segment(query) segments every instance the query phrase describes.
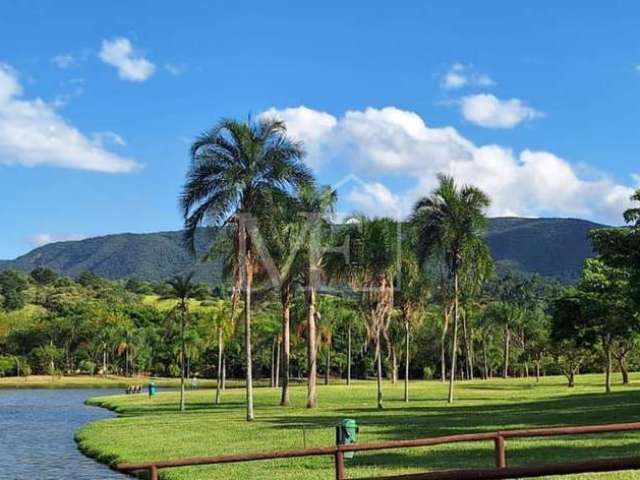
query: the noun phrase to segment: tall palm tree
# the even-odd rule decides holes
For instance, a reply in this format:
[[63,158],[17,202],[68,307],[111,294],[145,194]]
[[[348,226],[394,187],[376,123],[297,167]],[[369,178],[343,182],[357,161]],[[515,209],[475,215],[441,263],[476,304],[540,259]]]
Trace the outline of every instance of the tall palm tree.
[[409,402],[409,381],[411,328],[414,328],[419,316],[421,309],[425,306],[429,293],[429,286],[423,271],[419,267],[415,252],[414,245],[411,239],[406,239],[403,243],[401,263],[401,275],[397,280],[397,287],[394,300],[396,305],[400,312],[401,320],[404,331],[405,348],[404,383],[404,401]]
[[186,352],[185,330],[189,309],[188,302],[193,296],[195,292],[196,286],[193,280],[194,273],[192,272],[184,276],[175,276],[167,282],[171,290],[163,298],[168,298],[177,299],[177,303],[175,309],[179,319],[180,343],[180,352],[179,356],[180,360],[180,411],[185,411],[185,374]]
[[302,162],[304,150],[301,144],[287,137],[285,122],[270,118],[262,118],[256,121],[221,120],[212,130],[201,135],[191,146],[191,163],[181,197],[181,205],[185,221],[186,241],[194,253],[196,229],[206,221],[219,225],[230,224],[233,234],[238,267],[235,271],[235,284],[240,286],[244,295],[244,321],[246,376],[246,416],[248,421],[254,420],[252,376],[251,329],[251,291],[254,271],[259,255],[259,247],[253,240],[255,233],[277,198],[290,196],[291,188],[297,188],[313,183],[312,173]]
[[328,186],[317,188],[310,186],[300,190],[297,202],[302,217],[306,223],[305,243],[301,251],[302,261],[301,275],[306,294],[306,311],[308,375],[307,408],[315,408],[317,404],[317,336],[318,314],[316,306],[318,289],[324,273],[326,257],[324,249],[331,235],[330,221],[337,201],[337,192]]
[[478,251],[478,245],[484,242],[481,234],[487,223],[485,211],[491,203],[489,197],[476,187],[468,186],[458,187],[451,176],[438,175],[439,185],[430,195],[419,200],[414,207],[411,220],[416,229],[417,239],[417,254],[420,261],[425,262],[427,258],[435,254],[440,254],[443,258],[449,274],[453,281],[453,315],[454,325],[448,402],[452,403],[454,399],[454,386],[457,361],[460,287],[459,282],[459,274],[465,263],[473,261],[473,252]]
[[334,278],[348,281],[354,289],[360,292],[360,302],[364,315],[368,338],[374,345],[377,370],[377,407],[383,409],[382,374],[383,376],[381,342],[387,331],[393,306],[394,290],[394,277],[398,270],[398,248],[399,243],[397,223],[389,218],[376,218],[372,219],[359,215],[349,219],[336,244],[342,245],[348,241],[349,263],[345,262],[342,254],[330,254],[327,269]]

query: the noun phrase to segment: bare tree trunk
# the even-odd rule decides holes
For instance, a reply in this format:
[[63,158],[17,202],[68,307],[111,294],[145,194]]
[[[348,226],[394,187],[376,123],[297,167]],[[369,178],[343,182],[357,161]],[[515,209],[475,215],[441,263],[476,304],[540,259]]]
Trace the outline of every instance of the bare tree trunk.
[[311,286],[309,287],[307,304],[308,312],[307,318],[308,354],[308,381],[307,408],[317,408],[317,393],[316,388],[317,378],[317,353],[316,340],[315,289]]
[[612,362],[611,343],[610,339],[610,335],[606,335],[603,339],[603,345],[605,353],[606,359],[605,385],[605,393],[611,393],[611,380]]
[[398,369],[397,354],[395,346],[392,346],[391,351],[391,359],[392,363],[391,370],[392,368],[391,376],[391,380],[393,385],[397,384],[398,374]]
[[180,411],[183,412],[185,411],[185,336],[184,332],[185,326],[185,311],[186,305],[183,300],[181,309],[180,332],[181,341],[180,356]]
[[451,363],[451,368],[449,386],[448,403],[453,403],[454,399],[454,390],[457,356],[457,339],[458,333],[459,311],[459,293],[458,276],[457,271],[454,274],[454,322],[453,341]]
[[280,376],[280,370],[281,348],[281,342],[279,338],[278,338],[276,346],[276,352],[275,379],[275,388],[279,388]]
[[488,366],[488,360],[486,346],[486,341],[483,337],[482,343],[483,365],[483,372],[484,380],[488,380],[490,374]]
[[283,341],[282,370],[282,392],[280,405],[285,406],[290,406],[289,384],[290,382],[290,291],[287,290],[281,294],[282,302],[282,337]]
[[[446,382],[447,377],[446,364],[446,337],[448,329],[447,327],[443,326],[443,330],[441,338],[441,380],[443,383]],[[445,326],[446,324],[448,322],[445,322]]]
[[246,377],[246,417],[247,421],[253,421],[254,419],[252,373],[252,356],[251,333],[251,288],[253,272],[250,258],[245,258],[245,272],[244,309],[245,331]]
[[222,370],[222,374],[221,391],[225,393],[226,387],[226,354],[224,350],[223,349]]
[[329,343],[327,347],[326,363],[325,368],[325,385],[329,385],[330,375],[330,369],[331,349],[331,344]]
[[351,384],[351,374],[352,354],[352,344],[351,346],[352,338],[352,328],[351,321],[349,321],[348,330],[348,338],[347,373],[347,385],[350,386]]
[[272,340],[271,358],[270,373],[270,386],[271,388],[275,388],[275,366],[276,344],[276,340],[275,336]]
[[409,378],[410,356],[410,326],[408,320],[405,320],[405,360],[404,393],[404,401],[409,403]]
[[102,363],[102,375],[105,376],[107,375],[107,359],[106,344],[103,348]]
[[466,376],[468,380],[473,380],[473,367],[471,353],[471,340],[470,329],[468,328],[466,311],[463,309],[462,313],[463,327],[463,331],[465,347],[465,358]]
[[618,361],[619,366],[622,376],[622,383],[623,385],[627,385],[630,383],[628,370],[626,366],[626,354],[619,356]]
[[503,363],[503,378],[506,379],[509,377],[509,360],[510,340],[511,334],[510,329],[506,325],[504,335],[504,340]]
[[378,409],[384,409],[383,402],[382,379],[383,374],[382,367],[382,355],[380,341],[380,332],[378,331],[376,338],[376,348],[377,372],[377,405]]
[[215,404],[220,404],[221,400],[222,379],[223,361],[223,351],[224,347],[223,343],[224,339],[222,325],[220,325],[218,335],[218,351],[217,374],[216,391]]

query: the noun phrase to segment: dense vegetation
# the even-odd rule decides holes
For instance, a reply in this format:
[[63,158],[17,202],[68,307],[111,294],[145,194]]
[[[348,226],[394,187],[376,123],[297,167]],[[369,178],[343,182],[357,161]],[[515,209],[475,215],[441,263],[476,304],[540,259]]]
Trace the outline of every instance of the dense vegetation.
[[[26,273],[40,266],[51,268],[62,275],[75,277],[85,271],[91,271],[111,280],[134,278],[151,281],[162,281],[177,275],[183,275],[195,270],[197,281],[218,283],[222,278],[221,261],[202,263],[189,254],[184,245],[182,231],[138,234],[118,234],[76,241],[61,242],[40,247],[12,261],[0,261],[0,269],[18,269]],[[593,255],[591,244],[587,236],[589,231],[601,226],[584,220],[568,219],[490,218],[486,232],[487,241],[499,271],[504,272],[515,269],[570,283],[578,280],[585,259]],[[216,234],[211,230],[201,240],[200,249],[204,249],[207,242],[206,237]]]
[[[497,269],[487,242],[485,211],[492,200],[474,186],[458,185],[453,177],[440,176],[438,186],[417,202],[410,217],[404,221],[355,215],[339,225],[332,220],[337,193],[318,184],[302,162],[304,148],[287,137],[285,125],[276,119],[254,121],[223,120],[195,142],[191,151],[192,161],[180,199],[185,223],[185,244],[195,259],[219,259],[223,282],[208,287],[191,272],[153,283],[134,279],[110,281],[86,271],[72,279],[40,266],[27,275],[15,269],[0,272],[0,375],[51,374],[144,374],[181,377],[180,411],[185,409],[185,385],[190,376],[216,378],[215,404],[222,403],[226,377],[245,378],[246,420],[254,420],[252,380],[266,377],[273,386],[281,385],[280,405],[290,405],[289,385],[294,378],[307,383],[307,408],[318,408],[317,382],[321,375],[327,385],[332,377],[377,378],[376,404],[384,409],[384,377],[394,384],[404,377],[404,401],[410,401],[409,379],[434,377],[448,383],[448,403],[454,403],[455,381],[482,379],[565,374],[569,388],[575,386],[577,373],[606,372],[604,387],[610,393],[614,368],[621,371],[624,384],[637,361],[636,343],[640,329],[638,282],[638,222],[633,208],[624,214],[631,228],[592,230],[598,256],[587,260],[577,285],[568,286],[539,277]],[[202,226],[219,228],[218,235],[203,235]]]

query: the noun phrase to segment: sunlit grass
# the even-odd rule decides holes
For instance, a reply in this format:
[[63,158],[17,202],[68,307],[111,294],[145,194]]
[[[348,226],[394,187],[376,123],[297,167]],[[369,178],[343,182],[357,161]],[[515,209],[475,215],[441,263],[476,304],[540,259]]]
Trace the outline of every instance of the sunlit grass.
[[[213,405],[214,392],[210,390],[191,391],[188,395],[188,411],[183,414],[177,412],[178,399],[176,393],[161,393],[155,397],[139,396],[97,397],[91,402],[121,412],[120,417],[95,422],[84,427],[76,437],[83,450],[105,462],[162,459],[330,445],[334,442],[334,426],[342,417],[356,418],[361,425],[360,441],[365,442],[514,428],[572,424],[592,424],[638,420],[640,412],[640,387],[633,385],[625,387],[617,386],[612,394],[604,395],[601,375],[580,376],[576,389],[568,389],[562,377],[545,377],[539,385],[532,379],[480,381],[460,383],[457,389],[457,402],[451,406],[446,404],[446,386],[439,382],[417,382],[412,384],[412,401],[408,404],[402,401],[402,385],[385,384],[385,411],[375,409],[375,383],[359,382],[350,387],[338,384],[319,388],[319,409],[311,410],[304,409],[305,387],[295,387],[292,392],[293,407],[278,407],[279,391],[262,387],[256,390],[256,421],[248,424],[244,419],[244,389],[227,389],[222,406]],[[348,476],[354,478],[385,474],[465,467],[492,467],[493,457],[492,443],[476,443],[418,449],[388,451],[357,455],[347,466]],[[518,465],[635,455],[640,448],[640,434],[626,433],[603,436],[565,437],[507,441],[508,464]],[[327,457],[167,470],[161,476],[165,479],[198,479],[213,478],[238,479],[261,478],[304,479],[333,478],[333,460]],[[627,479],[638,478],[634,473],[607,474],[604,478]]]

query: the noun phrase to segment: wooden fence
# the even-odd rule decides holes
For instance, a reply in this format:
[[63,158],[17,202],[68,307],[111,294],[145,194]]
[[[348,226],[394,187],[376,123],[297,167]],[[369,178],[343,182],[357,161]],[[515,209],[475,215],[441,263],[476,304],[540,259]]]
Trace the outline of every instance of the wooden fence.
[[114,468],[122,472],[129,472],[147,470],[150,480],[158,480],[159,469],[190,466],[234,463],[264,460],[287,459],[316,456],[333,456],[335,463],[335,480],[345,480],[346,476],[344,454],[348,452],[361,452],[433,446],[447,444],[469,442],[493,442],[495,453],[495,469],[465,469],[376,477],[380,480],[491,480],[541,477],[548,475],[563,475],[596,472],[607,472],[640,469],[640,457],[633,457],[519,467],[507,467],[506,440],[514,438],[526,438],[640,431],[640,422],[602,425],[555,427],[452,435],[427,438],[344,445],[293,450],[223,455],[216,456],[117,464]]

